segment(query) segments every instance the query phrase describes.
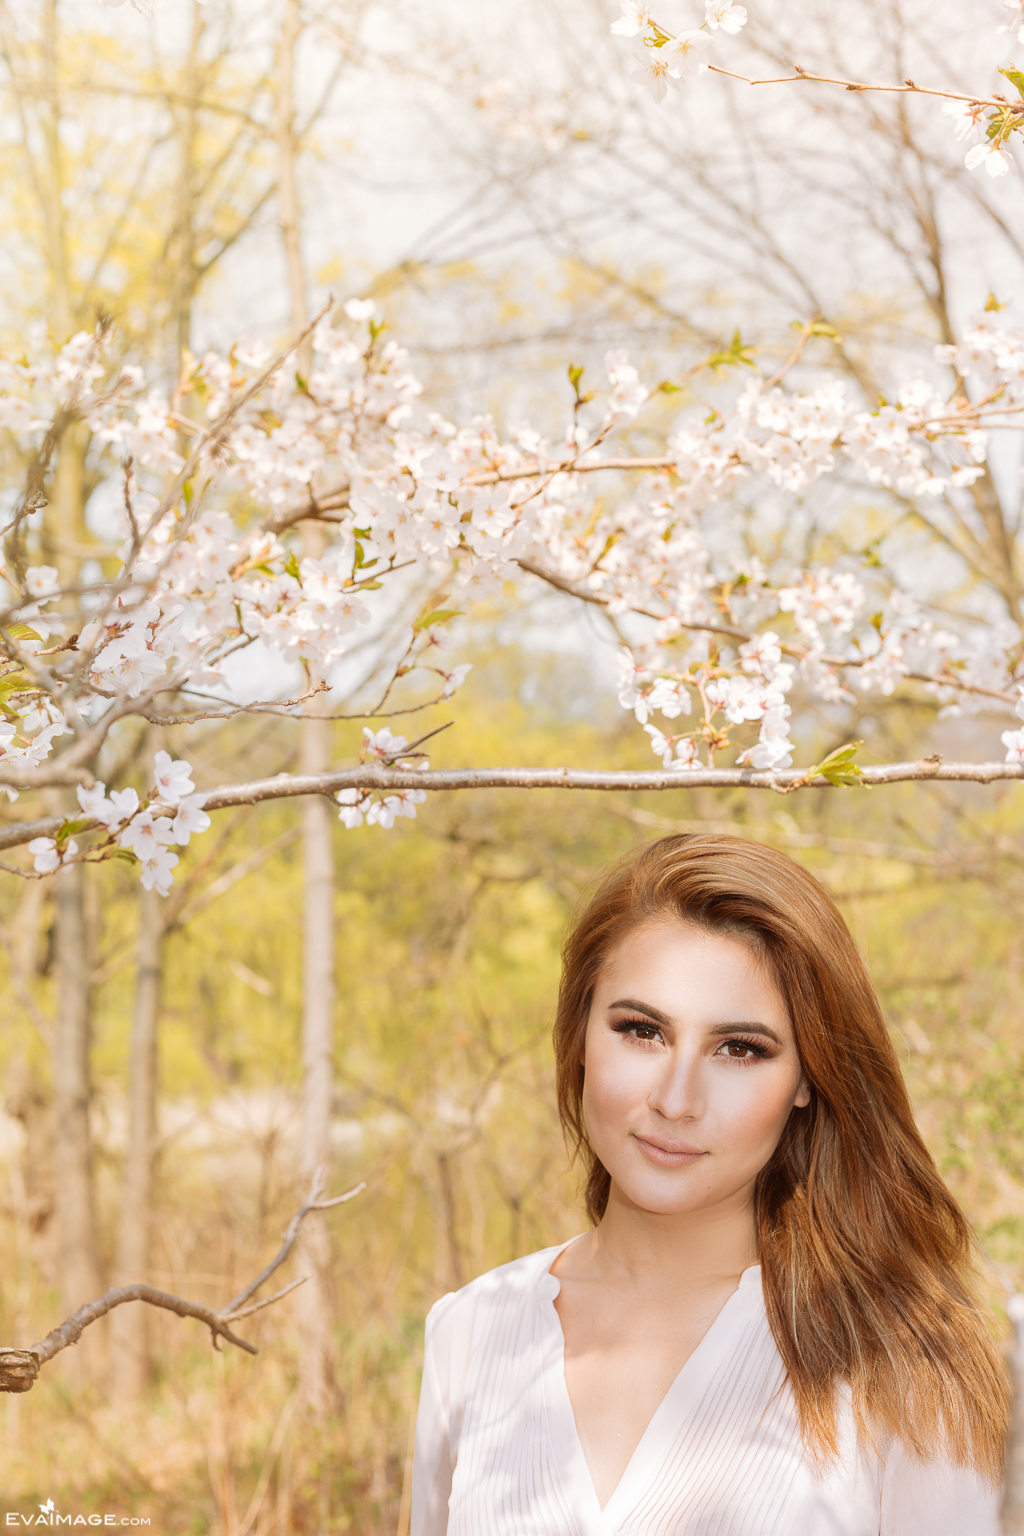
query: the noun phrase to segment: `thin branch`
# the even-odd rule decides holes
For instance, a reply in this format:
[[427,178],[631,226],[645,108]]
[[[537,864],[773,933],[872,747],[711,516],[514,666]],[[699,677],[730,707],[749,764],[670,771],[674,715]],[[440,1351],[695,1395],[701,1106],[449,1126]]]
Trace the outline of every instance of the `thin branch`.
[[340,1196],[327,1200],[319,1200],[323,1174],[322,1169],[317,1171],[308,1200],[293,1217],[286,1231],[283,1246],[275,1258],[241,1293],[224,1307],[216,1310],[141,1283],[115,1288],[80,1308],[38,1343],[25,1350],[0,1348],[0,1391],[18,1393],[30,1390],[37,1378],[40,1368],[64,1349],[77,1342],[86,1328],[118,1306],[131,1301],[142,1301],[180,1316],[199,1320],[208,1326],[215,1349],[220,1338],[253,1355],[258,1353],[257,1347],[237,1335],[229,1325],[238,1318],[251,1315],[278,1301],[303,1282],[306,1277],[301,1277],[268,1298],[251,1306],[244,1305],[288,1257],[295,1245],[304,1219],[310,1212],[325,1210],[348,1201],[365,1188],[365,1182]]
[[349,1201],[363,1191],[367,1185],[362,1182],[342,1195],[326,1200],[319,1199],[322,1189],[323,1171],[320,1167],[314,1177],[309,1199],[293,1216],[284,1235],[281,1249],[275,1257],[256,1278],[228,1303],[221,1313],[224,1318],[239,1314],[240,1310],[263,1284],[287,1259],[296,1243],[304,1220],[310,1213],[326,1210]]
[[[753,86],[800,82],[811,83],[826,83],[840,86],[849,91],[928,95],[1004,110],[1008,104],[1003,98],[989,98],[919,85],[909,78],[899,85],[883,85],[813,74],[794,64],[795,74],[783,77],[756,79],[723,68],[714,64],[707,64],[708,71],[725,75]],[[1016,106],[1017,112],[1024,112],[1024,106]]]

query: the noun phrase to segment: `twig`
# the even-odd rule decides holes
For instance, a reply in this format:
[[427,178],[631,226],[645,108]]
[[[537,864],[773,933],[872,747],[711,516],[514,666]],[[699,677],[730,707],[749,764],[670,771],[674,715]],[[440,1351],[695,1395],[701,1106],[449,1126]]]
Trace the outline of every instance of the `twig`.
[[297,1240],[303,1220],[310,1212],[325,1210],[348,1201],[365,1188],[365,1182],[340,1196],[325,1201],[318,1199],[324,1174],[321,1168],[315,1175],[309,1199],[293,1217],[286,1231],[283,1246],[273,1261],[236,1297],[223,1308],[216,1310],[140,1283],[112,1289],[99,1298],[80,1308],[38,1343],[25,1350],[0,1348],[0,1391],[18,1393],[30,1390],[38,1376],[40,1368],[64,1349],[77,1342],[86,1328],[119,1305],[132,1301],[142,1301],[178,1315],[199,1320],[209,1327],[214,1348],[218,1348],[220,1338],[253,1355],[258,1353],[258,1348],[236,1334],[229,1325],[242,1317],[251,1315],[277,1302],[308,1278],[302,1276],[266,1299],[249,1306],[244,1305],[289,1256]]
[[318,1199],[322,1187],[323,1173],[322,1167],[315,1173],[309,1199],[293,1217],[284,1235],[281,1249],[268,1266],[223,1309],[222,1316],[227,1317],[237,1314],[249,1299],[285,1261],[295,1246],[304,1219],[313,1212],[325,1210],[344,1203],[358,1195],[367,1186],[362,1182],[346,1193],[325,1201]]
[[796,72],[792,76],[759,79],[747,77],[714,64],[707,64],[708,71],[725,75],[753,86],[800,82],[815,83],[827,83],[841,86],[848,91],[908,94],[921,94],[962,101],[1003,110],[1007,104],[1005,100],[961,93],[918,85],[909,78],[899,85],[883,85],[812,74],[797,65],[792,66]]

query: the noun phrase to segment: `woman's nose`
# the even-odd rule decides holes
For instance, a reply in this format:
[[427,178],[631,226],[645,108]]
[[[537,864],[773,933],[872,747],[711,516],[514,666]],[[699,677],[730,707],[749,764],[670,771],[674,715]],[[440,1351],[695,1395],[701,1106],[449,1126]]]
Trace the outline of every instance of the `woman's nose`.
[[704,1112],[704,1092],[699,1059],[682,1052],[672,1051],[664,1062],[659,1075],[648,1096],[648,1105],[668,1121],[700,1119]]

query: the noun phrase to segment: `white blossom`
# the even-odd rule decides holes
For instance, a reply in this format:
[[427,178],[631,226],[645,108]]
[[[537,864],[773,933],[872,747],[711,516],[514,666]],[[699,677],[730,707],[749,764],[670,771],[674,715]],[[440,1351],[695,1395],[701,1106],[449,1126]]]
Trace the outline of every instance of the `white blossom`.
[[989,176],[995,178],[1005,175],[1009,172],[1016,174],[1016,166],[1012,156],[1004,143],[994,140],[986,143],[977,144],[966,153],[964,163],[967,169],[973,170],[983,163]]
[[359,322],[372,320],[377,312],[377,306],[375,301],[371,299],[364,299],[352,298],[344,303],[344,310],[349,319]]
[[143,862],[154,857],[158,849],[176,840],[171,819],[165,816],[156,816],[148,809],[138,813],[117,835],[120,846],[132,850]]
[[961,142],[968,138],[977,139],[980,134],[979,119],[982,109],[978,104],[956,100],[949,100],[943,103],[941,111],[953,119],[954,133],[956,140]]
[[636,53],[637,67],[631,73],[631,79],[646,86],[656,102],[663,100],[670,86],[676,89],[680,78],[680,71],[677,57],[669,58],[667,48],[658,49],[645,47]]
[[649,6],[642,0],[621,0],[622,17],[612,25],[610,30],[614,34],[629,37],[635,36],[646,28],[649,23]]
[[40,837],[28,842],[28,852],[33,856],[34,868],[37,873],[44,874],[51,873],[60,867],[61,859],[55,839],[48,837]]
[[[690,30],[682,33],[665,46],[663,51],[669,56],[669,62],[681,74],[697,73],[705,66],[704,54],[711,45],[710,34],[702,30]],[[729,7],[730,11],[737,12],[743,11],[743,7]],[[731,26],[725,30],[734,30]],[[742,17],[745,21],[745,10]]]
[[445,680],[442,698],[446,700],[451,698],[464,682],[467,675],[472,668],[472,663],[464,663],[456,666],[449,671],[442,674]]
[[737,34],[747,20],[747,10],[742,6],[733,4],[731,0],[705,0],[705,16],[706,24],[713,29],[721,28],[726,33]]
[[1024,45],[1024,0],[1002,0],[1002,4],[1011,13],[1007,22],[996,29],[997,33],[1007,32],[1016,34],[1017,40]]
[[58,596],[60,590],[57,569],[46,565],[39,567],[30,567],[26,569],[24,579],[25,590],[32,597],[49,601]]
[[166,847],[157,845],[141,856],[141,872],[140,881],[145,890],[154,890],[164,898],[169,895],[173,879],[172,871],[179,861],[179,857]]
[[1000,738],[1003,745],[1007,748],[1006,761],[1014,763],[1024,763],[1024,730],[1004,731]]
[[115,825],[129,820],[138,812],[140,803],[137,792],[134,788],[129,787],[123,790],[110,792],[109,801],[111,809],[108,825]]
[[192,771],[190,765],[184,760],[172,760],[169,753],[163,750],[155,753],[154,786],[159,799],[167,805],[177,805],[187,797],[192,796],[195,788],[190,776]]
[[178,802],[175,815],[172,822],[172,830],[175,842],[180,845],[187,845],[192,834],[198,834],[208,830],[212,820],[204,810],[205,795],[192,793]]

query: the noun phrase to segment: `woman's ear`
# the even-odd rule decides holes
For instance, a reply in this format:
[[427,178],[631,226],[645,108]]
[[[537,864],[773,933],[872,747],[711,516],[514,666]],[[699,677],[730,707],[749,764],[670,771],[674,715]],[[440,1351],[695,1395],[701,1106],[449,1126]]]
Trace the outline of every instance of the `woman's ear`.
[[808,1107],[811,1100],[811,1093],[810,1086],[805,1075],[802,1074],[794,1101],[794,1107]]

